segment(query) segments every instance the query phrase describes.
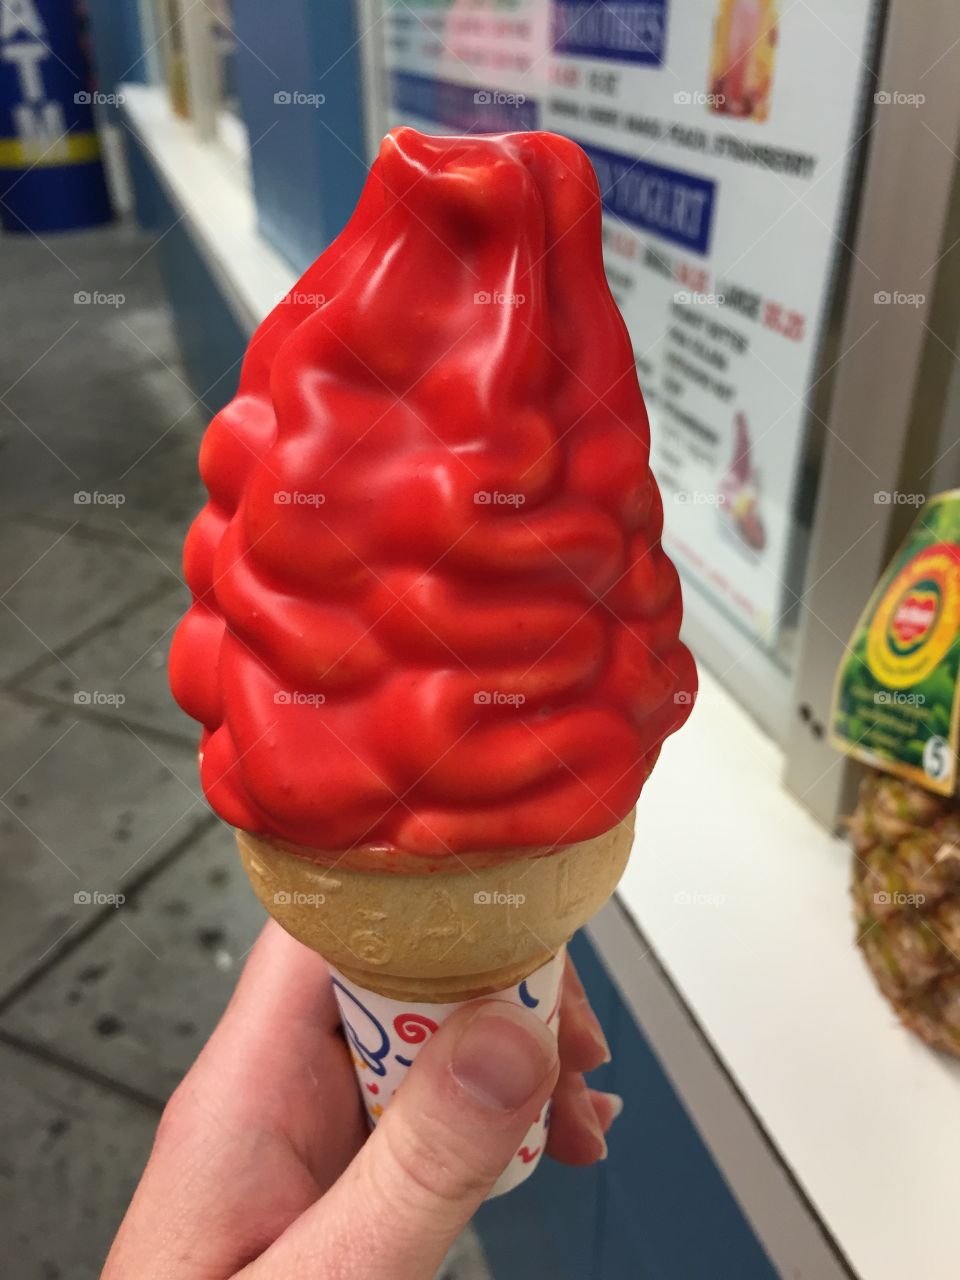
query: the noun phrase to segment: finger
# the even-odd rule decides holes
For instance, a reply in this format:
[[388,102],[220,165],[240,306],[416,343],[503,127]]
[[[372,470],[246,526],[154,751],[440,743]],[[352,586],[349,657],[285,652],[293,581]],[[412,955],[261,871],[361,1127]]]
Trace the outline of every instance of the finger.
[[603,1127],[581,1073],[564,1071],[561,1076],[554,1094],[546,1151],[551,1157],[565,1164],[579,1166],[592,1164],[606,1157],[607,1149]]
[[614,1122],[623,1111],[624,1101],[619,1094],[588,1089],[591,1102],[601,1128],[604,1134],[608,1133]]
[[583,1072],[593,1070],[610,1061],[610,1050],[598,1020],[592,1009],[572,962],[568,958],[564,973],[558,1036],[560,1057],[564,1070]]
[[[164,1111],[151,1156],[108,1259],[104,1280],[167,1280],[229,1275],[257,1255],[327,1188],[359,1147],[365,1132],[349,1057],[337,1029],[337,1014],[326,967],[320,959],[269,922],[255,945],[225,1016]],[[304,1158],[303,1148],[329,1151],[331,1172],[325,1183],[317,1174],[316,1163]]]
[[269,920],[260,936],[227,1010],[191,1071],[191,1086],[219,1098],[223,1118],[236,1127],[248,1126],[285,1136],[326,1191],[352,1157],[368,1133],[326,961]]
[[203,1049],[190,1075],[195,1078],[216,1075],[224,1108],[255,1107],[258,1120],[288,1106],[281,1090],[250,1090],[250,1081],[301,1081],[305,1067],[314,1064],[332,1037],[340,1037],[340,1020],[327,965],[321,957],[293,939],[273,921],[268,921],[258,938],[225,1013]]
[[243,1273],[244,1280],[311,1280],[318,1275],[336,1275],[343,1280],[432,1280],[447,1250],[518,1150],[529,1127],[549,1097],[559,1072],[554,1035],[530,1011],[502,1002],[490,1001],[464,1008],[452,1016],[424,1047],[367,1144],[330,1193],[297,1221],[274,1246]]

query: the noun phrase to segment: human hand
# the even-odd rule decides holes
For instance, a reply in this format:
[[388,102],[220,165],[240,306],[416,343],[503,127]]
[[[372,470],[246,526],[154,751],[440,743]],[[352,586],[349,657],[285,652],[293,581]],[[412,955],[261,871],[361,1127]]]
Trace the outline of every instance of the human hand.
[[270,922],[261,934],[223,1018],[163,1113],[150,1159],[107,1260],[102,1280],[333,1280],[432,1280],[451,1244],[484,1199],[552,1092],[554,1101],[547,1152],[568,1164],[591,1164],[607,1153],[603,1136],[620,1110],[620,1099],[588,1089],[581,1074],[608,1059],[606,1044],[571,964],[565,972],[558,1043],[531,1012],[494,1000],[460,1010],[425,1045],[383,1118],[369,1135],[325,962]]

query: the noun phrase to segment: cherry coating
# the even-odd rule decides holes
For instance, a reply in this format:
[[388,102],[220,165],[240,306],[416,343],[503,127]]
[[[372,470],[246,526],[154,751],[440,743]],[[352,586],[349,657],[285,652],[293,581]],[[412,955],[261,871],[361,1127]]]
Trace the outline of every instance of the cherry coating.
[[350,224],[258,328],[246,353],[237,395],[209,424],[199,457],[209,499],[188,535],[183,559],[194,602],[177,630],[169,661],[176,701],[202,725],[201,776],[209,803],[228,824],[312,850],[381,846],[383,857],[567,845],[603,833],[630,812],[665,737],[687,718],[697,682],[693,661],[680,641],[681,601],[677,572],[660,547],[662,506],[649,466],[649,430],[628,334],[608,287],[602,263],[600,201],[592,167],[575,143],[547,133],[435,138],[404,128],[387,135]]

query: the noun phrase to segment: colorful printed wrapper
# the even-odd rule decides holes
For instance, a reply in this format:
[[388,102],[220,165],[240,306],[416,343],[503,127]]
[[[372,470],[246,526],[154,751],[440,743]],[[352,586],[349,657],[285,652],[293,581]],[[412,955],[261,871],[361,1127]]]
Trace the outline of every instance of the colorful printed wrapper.
[[[401,1001],[366,990],[332,969],[334,989],[370,1123],[374,1126],[392,1098],[420,1050],[440,1024],[469,1001],[442,1004]],[[518,984],[485,999],[496,999],[526,1007],[543,1019],[556,1035],[559,1022],[561,985],[566,949],[562,948],[552,960]],[[548,1102],[532,1125],[520,1147],[490,1193],[492,1199],[521,1184],[537,1167],[546,1142],[550,1108]]]

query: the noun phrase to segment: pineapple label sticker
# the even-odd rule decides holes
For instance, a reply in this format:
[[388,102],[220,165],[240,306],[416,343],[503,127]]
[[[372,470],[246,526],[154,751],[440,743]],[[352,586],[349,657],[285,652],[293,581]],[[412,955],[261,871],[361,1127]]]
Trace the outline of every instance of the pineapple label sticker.
[[831,736],[836,746],[860,759],[947,795],[955,789],[958,739],[958,668],[960,664],[960,489],[932,498],[921,512],[910,533],[881,580],[857,626],[836,682]]

